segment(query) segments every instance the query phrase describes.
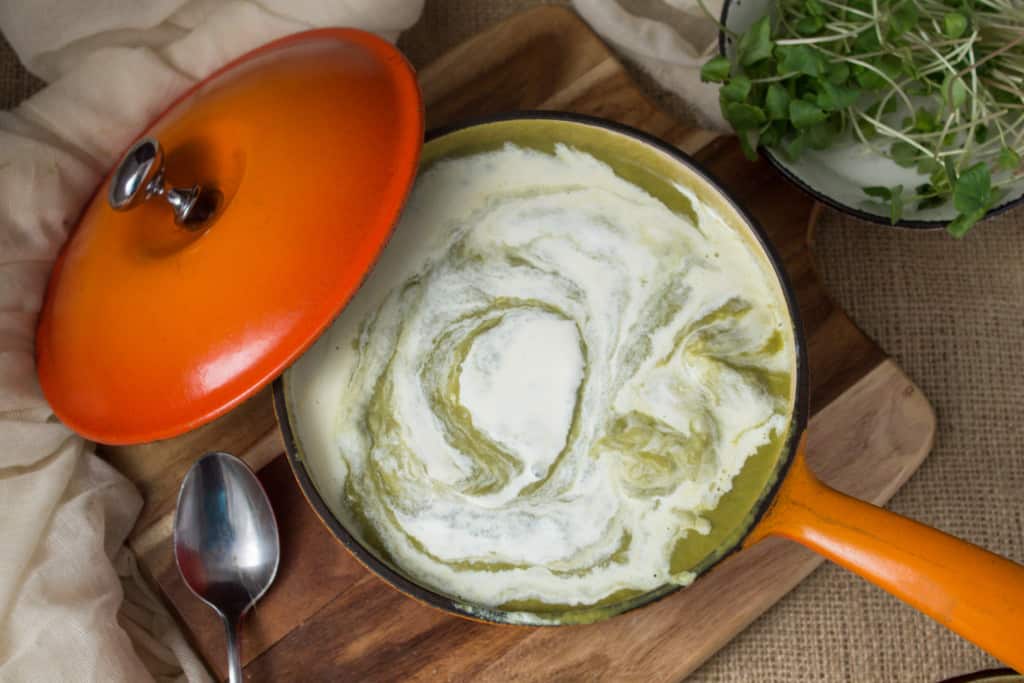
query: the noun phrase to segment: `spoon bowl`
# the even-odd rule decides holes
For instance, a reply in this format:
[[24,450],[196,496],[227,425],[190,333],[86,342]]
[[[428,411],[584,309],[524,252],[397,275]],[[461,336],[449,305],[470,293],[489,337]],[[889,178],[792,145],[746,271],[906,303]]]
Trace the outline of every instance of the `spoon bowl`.
[[250,468],[238,458],[225,452],[211,452],[199,459],[187,473],[180,488],[174,521],[173,540],[175,559],[182,578],[191,591],[219,614],[225,625],[228,649],[229,680],[233,683],[242,681],[238,629],[242,617],[267,590],[276,576],[280,553],[278,529],[271,505],[262,486]]

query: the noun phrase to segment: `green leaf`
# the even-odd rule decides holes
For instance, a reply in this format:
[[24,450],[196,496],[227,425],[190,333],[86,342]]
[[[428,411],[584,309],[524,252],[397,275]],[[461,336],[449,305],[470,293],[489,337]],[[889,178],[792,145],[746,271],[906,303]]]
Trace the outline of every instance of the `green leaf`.
[[894,7],[890,13],[888,25],[888,32],[891,38],[895,38],[917,27],[919,15],[915,0],[903,0]]
[[929,175],[942,168],[941,164],[932,157],[923,157],[917,161],[916,168],[917,172],[922,175]]
[[800,158],[806,149],[807,145],[806,137],[801,133],[787,140],[784,140],[781,146],[784,154],[789,161],[794,162]]
[[821,82],[822,90],[818,94],[816,102],[818,106],[827,111],[837,111],[854,105],[860,97],[861,92],[857,89],[834,85],[826,80]]
[[795,27],[797,33],[802,36],[814,36],[825,26],[825,20],[820,16],[815,16],[806,16],[798,21]]
[[[750,139],[751,131],[747,130],[738,130],[738,137],[741,149],[746,157],[749,161],[756,161],[758,157],[756,152],[755,145]],[[745,105],[737,105],[740,106],[747,106]]]
[[939,123],[935,114],[931,111],[922,107],[915,112],[914,121],[914,130],[925,133],[937,131],[939,127]]
[[730,70],[730,62],[724,56],[716,56],[703,65],[700,72],[700,77],[703,82],[723,82],[728,78]]
[[858,34],[853,43],[853,51],[856,53],[869,53],[878,51],[881,47],[878,36],[873,24]]
[[817,106],[803,100],[792,100],[789,104],[789,118],[796,129],[806,129],[824,121],[827,118],[825,112]]
[[745,102],[750,93],[752,86],[750,79],[744,76],[735,76],[726,84],[720,88],[720,97],[729,102]]
[[759,144],[766,147],[774,147],[780,143],[786,131],[786,121],[775,121],[761,132]]
[[753,79],[759,79],[770,78],[776,76],[776,64],[774,59],[767,59],[743,68],[746,75]]
[[799,73],[818,78],[825,70],[825,62],[820,52],[806,45],[795,45],[791,46],[780,46],[775,49],[775,54],[778,61],[777,72],[782,75],[793,73]]
[[849,79],[851,71],[849,65],[843,61],[837,61],[829,64],[827,68],[827,73],[826,77],[828,81],[836,85],[840,85],[844,83]]
[[960,214],[946,227],[949,234],[958,239],[963,237],[966,233],[971,228],[984,217],[986,211],[978,211],[968,214]]
[[979,124],[975,129],[974,136],[975,142],[979,144],[983,144],[988,138],[989,130],[986,124]]
[[955,165],[951,158],[947,156],[943,160],[944,167],[946,172],[947,179],[951,186],[957,182],[958,176]]
[[954,74],[950,73],[946,77],[941,87],[942,95],[944,100],[950,108],[955,109],[959,108],[965,103],[969,91],[962,78],[958,77],[954,78]]
[[941,206],[946,203],[946,199],[939,196],[930,196],[919,201],[916,208],[921,211]]
[[744,131],[758,128],[762,124],[766,121],[766,117],[764,113],[760,108],[744,103],[729,102],[725,104],[724,113],[726,120],[738,131]]
[[809,14],[817,17],[821,17],[825,14],[825,10],[819,0],[805,0],[804,7]]
[[897,185],[892,188],[892,196],[890,204],[890,221],[893,226],[902,218],[903,204],[903,196],[902,198],[903,189],[903,185]]
[[939,194],[946,195],[951,195],[952,189],[952,185],[945,169],[941,167],[940,169],[932,172],[929,177],[929,181],[936,189]]
[[860,65],[855,65],[853,68],[854,78],[861,87],[868,90],[880,90],[888,86],[887,81],[879,74],[875,71]]
[[882,186],[870,186],[862,188],[863,192],[868,195],[874,197],[887,201],[891,199],[892,195],[890,188]]
[[765,108],[769,118],[774,121],[779,120],[785,120],[789,118],[788,110],[790,99],[790,95],[784,87],[777,83],[771,83],[768,88],[765,99]]
[[998,165],[1000,169],[1013,171],[1021,165],[1021,157],[1016,151],[1008,147],[1004,146],[1000,151],[998,159]]
[[953,194],[954,206],[959,213],[970,216],[978,212],[984,213],[988,209],[993,198],[992,194],[991,177],[988,166],[983,162],[979,162],[961,173],[955,183]]
[[808,145],[812,148],[818,150],[823,150],[828,148],[834,143],[836,136],[836,130],[827,120],[807,129],[806,133]]
[[966,31],[968,24],[967,18],[962,14],[958,12],[951,12],[944,15],[943,20],[943,32],[948,38],[955,39],[961,37]]
[[771,39],[771,30],[770,17],[767,14],[753,24],[741,38],[738,44],[737,50],[741,65],[748,66],[767,58],[771,56],[774,45]]
[[890,188],[882,186],[871,186],[862,188],[863,192],[869,196],[877,198],[889,205],[890,219],[892,224],[896,224],[902,216],[903,204],[903,185],[897,185]]
[[889,149],[889,153],[892,159],[899,165],[905,167],[912,167],[916,165],[920,151],[912,145],[901,140],[892,144]]
[[877,67],[892,80],[898,80],[901,75],[914,76],[908,69],[905,61],[895,54],[886,54],[873,60],[872,63]]

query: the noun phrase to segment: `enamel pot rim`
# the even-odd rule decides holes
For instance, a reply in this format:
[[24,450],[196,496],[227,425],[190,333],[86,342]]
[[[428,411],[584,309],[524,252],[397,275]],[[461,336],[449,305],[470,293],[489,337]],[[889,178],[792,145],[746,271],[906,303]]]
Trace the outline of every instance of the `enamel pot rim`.
[[[696,568],[697,580],[719,562],[741,548],[744,541],[758,524],[776,495],[789,470],[808,420],[808,369],[805,338],[794,291],[786,275],[780,258],[760,225],[707,170],[691,157],[677,148],[653,136],[626,125],[591,116],[555,111],[520,111],[471,119],[429,131],[425,137],[427,142],[451,133],[473,127],[502,122],[547,120],[600,128],[632,139],[666,155],[701,178],[739,215],[771,266],[784,297],[793,332],[796,367],[793,410],[789,433],[774,469],[774,477],[765,488],[748,517],[743,533]],[[301,453],[301,447],[292,426],[283,376],[273,382],[274,408],[292,471],[305,497],[321,521],[358,561],[392,587],[422,603],[464,618],[500,624],[518,624],[517,612],[469,604],[421,585],[407,577],[380,559],[357,539],[334,515],[318,491]],[[602,608],[607,612],[596,619],[602,620],[652,603],[678,590],[680,586],[667,585],[626,601]],[[530,623],[527,625],[568,625],[574,621],[554,619],[546,623]]]

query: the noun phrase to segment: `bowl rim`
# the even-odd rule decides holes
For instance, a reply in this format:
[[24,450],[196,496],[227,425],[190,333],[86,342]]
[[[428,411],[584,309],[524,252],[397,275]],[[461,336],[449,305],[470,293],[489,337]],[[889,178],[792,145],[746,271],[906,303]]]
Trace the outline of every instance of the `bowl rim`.
[[[758,150],[771,165],[788,180],[815,199],[839,211],[885,227],[912,230],[945,230],[950,221],[937,219],[910,219],[902,218],[894,224],[884,217],[844,203],[821,191],[814,188],[784,165],[768,147],[759,146]],[[728,58],[726,47],[727,40],[724,28],[727,24],[728,14],[732,5],[741,0],[724,0],[719,18],[718,47],[718,55]],[[1007,201],[989,210],[981,220],[986,220],[1019,205],[1024,205],[1024,193],[1021,196]]]
[[[470,118],[428,130],[425,142],[465,129],[484,125],[514,121],[548,120],[595,127],[625,136],[665,154],[695,174],[717,192],[723,201],[739,215],[753,240],[761,249],[779,285],[792,326],[795,363],[794,372],[793,405],[788,432],[771,476],[742,523],[747,525],[740,535],[704,559],[695,569],[695,581],[740,549],[766,513],[788,473],[801,438],[807,427],[809,412],[809,381],[806,337],[795,292],[782,264],[782,260],[760,223],[742,207],[715,177],[688,154],[661,139],[630,126],[598,117],[560,111],[524,110]],[[551,620],[545,620],[543,614],[488,607],[461,600],[420,584],[380,558],[366,546],[336,517],[319,492],[305,463],[302,448],[293,426],[286,387],[287,371],[273,382],[274,409],[290,466],[302,492],[318,518],[357,561],[391,587],[427,606],[474,621],[504,625],[527,626],[563,626],[602,621],[654,603],[686,587],[668,584],[621,602],[599,608],[608,610],[596,619],[576,622],[563,618],[569,611],[553,612]],[[516,615],[528,614],[537,618],[522,622]]]

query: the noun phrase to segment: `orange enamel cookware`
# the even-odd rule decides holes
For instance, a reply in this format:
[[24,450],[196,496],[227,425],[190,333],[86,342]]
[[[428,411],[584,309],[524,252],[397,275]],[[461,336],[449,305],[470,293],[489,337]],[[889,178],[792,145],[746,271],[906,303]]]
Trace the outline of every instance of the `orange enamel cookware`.
[[412,70],[397,49],[372,34],[350,29],[322,29],[284,38],[239,58],[187,92],[150,126],[95,194],[54,266],[38,328],[36,350],[41,387],[59,419],[89,439],[110,444],[138,443],[178,435],[222,415],[267,385],[311,345],[351,297],[388,239],[414,178],[423,135],[422,103]]
[[1024,671],[1024,566],[930,527],[846,495],[823,484],[809,469],[804,455],[805,435],[801,440],[787,475],[765,515],[743,543],[745,547],[771,535],[792,539],[867,579],[1020,671]]
[[[389,238],[413,181],[423,140],[423,109],[412,71],[395,48],[369,34],[349,29],[326,29],[290,36],[239,58],[187,92],[147,129],[97,190],[54,266],[37,330],[36,349],[40,383],[58,418],[89,439],[112,444],[145,442],[181,434],[227,412],[282,374],[322,333],[353,295]],[[749,528],[727,547],[710,554],[702,572],[731,551],[775,534],[796,540],[869,579],[1019,669],[1024,669],[1024,567],[980,548],[827,488],[808,471],[803,452],[807,410],[805,345],[793,295],[779,261],[753,220],[691,159],[664,143],[610,122],[564,114],[537,114],[500,118],[508,124],[544,120],[601,129],[654,151],[733,211],[773,267],[789,305],[799,357],[791,440],[749,516]],[[330,529],[359,559],[394,586],[427,603],[464,616],[507,622],[501,610],[469,609],[464,603],[419,585],[366,547],[329,511],[305,463],[282,383],[276,382],[275,399],[292,466],[308,499]],[[673,590],[669,587],[607,610],[606,617],[650,602]]]
[[[455,157],[472,152],[474,143],[460,144],[459,137],[478,138],[486,149],[524,140],[565,143],[599,155],[602,147],[617,146],[632,164],[650,162],[648,169],[673,182],[682,182],[712,198],[716,208],[740,229],[749,230],[752,241],[775,274],[792,322],[796,352],[794,412],[788,443],[776,461],[740,530],[693,568],[699,576],[732,552],[752,545],[769,536],[782,536],[801,543],[881,587],[1015,667],[1024,670],[1024,567],[969,543],[829,488],[810,472],[805,457],[808,387],[806,347],[795,296],[779,259],[760,228],[697,163],[677,149],[639,131],[604,120],[564,113],[521,112],[429,132],[424,155],[427,164],[434,160],[434,145]],[[523,615],[515,611],[473,604],[423,585],[384,559],[355,530],[347,527],[332,511],[321,491],[337,496],[327,483],[319,489],[317,471],[310,453],[317,439],[305,439],[294,405],[302,375],[288,372],[274,384],[275,405],[291,464],[304,493],[327,527],[361,562],[399,590],[424,603],[467,618],[502,623],[523,623]],[[665,587],[600,608],[544,613],[544,624],[567,624],[594,621],[646,605],[678,589],[677,585]]]

